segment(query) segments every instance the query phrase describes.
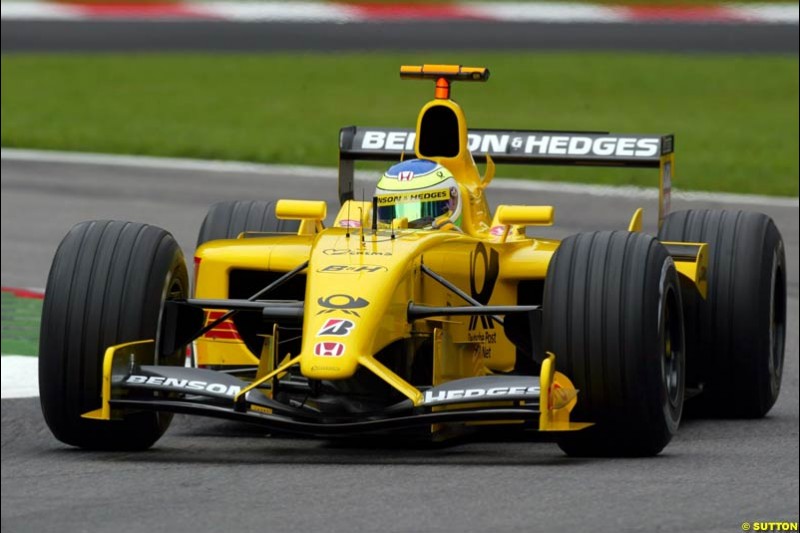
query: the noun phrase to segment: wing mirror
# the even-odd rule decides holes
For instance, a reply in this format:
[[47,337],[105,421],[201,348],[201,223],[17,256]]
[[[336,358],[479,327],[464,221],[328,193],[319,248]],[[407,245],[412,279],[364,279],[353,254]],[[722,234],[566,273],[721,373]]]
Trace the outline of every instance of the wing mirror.
[[510,205],[502,205],[497,208],[492,226],[493,230],[499,226],[502,230],[500,242],[505,242],[513,226],[516,231],[525,226],[549,226],[553,224],[554,214],[554,206],[532,206]]
[[552,226],[554,218],[554,206],[532,206],[510,205],[500,205],[496,211],[496,219],[499,224],[508,226],[512,225],[527,226]]
[[278,219],[297,220],[302,220],[299,234],[313,233],[315,231],[321,231],[324,227],[322,222],[325,218],[327,213],[327,203],[323,201],[291,200],[282,199],[278,201],[275,210],[275,214]]

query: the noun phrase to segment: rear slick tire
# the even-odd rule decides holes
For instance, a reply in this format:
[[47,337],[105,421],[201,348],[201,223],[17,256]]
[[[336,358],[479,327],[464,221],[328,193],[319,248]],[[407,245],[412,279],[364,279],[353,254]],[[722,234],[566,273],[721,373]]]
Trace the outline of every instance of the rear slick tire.
[[244,232],[253,232],[270,234],[279,233],[297,233],[301,222],[294,220],[280,220],[275,214],[275,207],[278,201],[258,200],[239,200],[218,202],[210,206],[199,232],[197,242],[197,247],[209,241],[221,239],[234,239]]
[[127,413],[120,419],[101,421],[82,418],[82,414],[100,408],[103,355],[108,346],[139,340],[156,339],[155,361],[141,361],[145,364],[184,365],[186,352],[181,348],[170,354],[158,356],[159,324],[164,301],[169,298],[184,298],[188,296],[189,282],[183,254],[171,234],[159,228],[139,223],[115,221],[89,221],[75,225],[63,239],[55,255],[49,275],[43,305],[40,337],[39,364],[40,401],[46,423],[56,438],[69,445],[96,450],[138,450],[148,448],[162,436],[172,419],[170,414],[154,412]]
[[555,354],[557,369],[572,380],[579,392],[577,404],[571,415],[573,421],[596,423],[592,428],[566,433],[557,441],[562,450],[571,456],[650,456],[658,454],[676,433],[681,417],[684,395],[685,358],[680,284],[674,264],[666,249],[653,236],[637,233],[604,231],[578,234],[563,240],[550,262],[545,282],[543,306],[543,340],[545,349]]
[[663,241],[701,242],[708,244],[707,299],[691,295],[686,302],[687,355],[689,363],[688,381],[691,386],[702,387],[702,393],[686,403],[692,415],[746,418],[762,418],[775,403],[780,392],[784,360],[786,325],[786,263],[782,238],[772,219],[765,214],[741,211],[713,210],[689,210],[671,213],[665,219],[658,236]]

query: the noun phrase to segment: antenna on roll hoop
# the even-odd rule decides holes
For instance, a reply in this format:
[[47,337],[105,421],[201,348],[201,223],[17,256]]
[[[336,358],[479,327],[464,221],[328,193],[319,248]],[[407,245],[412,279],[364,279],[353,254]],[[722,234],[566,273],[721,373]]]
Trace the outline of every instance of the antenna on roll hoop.
[[378,197],[373,195],[372,202],[372,226],[373,236],[377,234],[378,210]]
[[[360,240],[362,245],[364,245],[365,241],[364,233],[363,228],[363,211],[362,212],[361,219],[362,223],[360,225],[359,223],[360,233]],[[365,200],[365,193],[363,187],[362,188],[362,207],[361,209],[363,210],[363,204]]]
[[350,207],[352,202],[348,199],[347,206],[347,215],[346,234],[346,238],[349,239],[350,237],[350,225],[352,220],[350,214]]

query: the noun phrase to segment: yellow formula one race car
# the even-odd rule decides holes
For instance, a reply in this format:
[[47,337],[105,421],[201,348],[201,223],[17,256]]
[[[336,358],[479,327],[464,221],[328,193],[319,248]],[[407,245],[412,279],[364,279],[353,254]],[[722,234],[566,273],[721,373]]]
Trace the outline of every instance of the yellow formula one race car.
[[[489,70],[446,65],[402,66],[402,78],[434,80],[435,96],[419,113],[416,130],[346,127],[340,131],[339,213],[327,228],[326,202],[305,200],[223,202],[212,206],[199,233],[193,295],[182,252],[169,232],[149,225],[116,221],[83,221],[69,232],[57,250],[47,283],[40,344],[40,395],[45,419],[56,438],[67,444],[94,449],[145,449],[160,439],[175,412],[257,423],[270,431],[330,437],[388,433],[439,440],[477,428],[512,427],[548,435],[569,455],[644,456],[658,454],[676,433],[686,398],[714,416],[763,417],[779,395],[783,362],[786,311],[785,260],[781,236],[769,216],[749,212],[700,210],[667,213],[674,157],[672,135],[620,135],[592,132],[468,130],[463,110],[449,97],[453,81],[487,81]],[[554,213],[551,206],[500,205],[492,213],[484,193],[494,177],[495,163],[621,166],[658,169],[660,186],[658,238],[641,232],[641,209],[621,231],[586,231],[560,241],[526,236],[526,227],[552,225]],[[396,162],[381,178],[373,198],[354,199],[354,164],[358,159]],[[486,163],[483,176],[475,162]],[[186,364],[189,345],[193,364]]]

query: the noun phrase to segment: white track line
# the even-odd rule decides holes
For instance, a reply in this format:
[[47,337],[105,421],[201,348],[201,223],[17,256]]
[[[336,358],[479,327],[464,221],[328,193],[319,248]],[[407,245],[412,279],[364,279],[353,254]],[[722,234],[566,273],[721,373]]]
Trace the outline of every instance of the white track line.
[[699,7],[689,6],[656,6],[600,5],[582,2],[469,2],[446,4],[437,6],[401,3],[376,6],[331,2],[307,1],[296,2],[264,1],[191,1],[168,3],[118,5],[110,0],[85,3],[63,3],[52,1],[11,1],[0,4],[0,17],[4,20],[220,20],[240,22],[292,22],[325,23],[368,22],[415,20],[484,20],[510,22],[585,23],[628,23],[677,21],[701,23],[717,23],[798,24],[798,8],[796,3],[738,4],[724,3]]
[[0,372],[1,389],[2,387],[1,395],[3,399],[11,398],[39,397],[38,378],[38,358],[30,356],[4,355],[0,358],[1,365]]
[[[0,158],[5,161],[49,162],[58,163],[173,170],[257,174],[276,174],[315,179],[337,179],[337,169],[324,167],[262,164],[233,161],[205,160],[144,156],[121,155],[3,148],[0,152]],[[658,189],[629,186],[607,186],[558,182],[533,181],[521,179],[496,178],[490,188],[508,190],[540,192],[553,192],[569,194],[637,199],[653,199],[658,197]],[[682,191],[673,189],[673,199],[691,202],[755,205],[797,208],[800,204],[797,197],[780,197],[745,194]],[[358,172],[358,178],[370,180],[374,173]]]
[[491,20],[522,22],[569,23],[610,23],[629,22],[632,18],[617,7],[582,3],[547,3],[547,2],[528,4],[517,2],[499,2],[495,3],[471,4],[473,12],[477,16]]
[[358,20],[356,12],[352,9],[344,6],[315,2],[273,2],[251,1],[241,2],[229,1],[204,3],[206,2],[189,3],[199,12],[219,19],[242,22],[314,22],[343,23]]

